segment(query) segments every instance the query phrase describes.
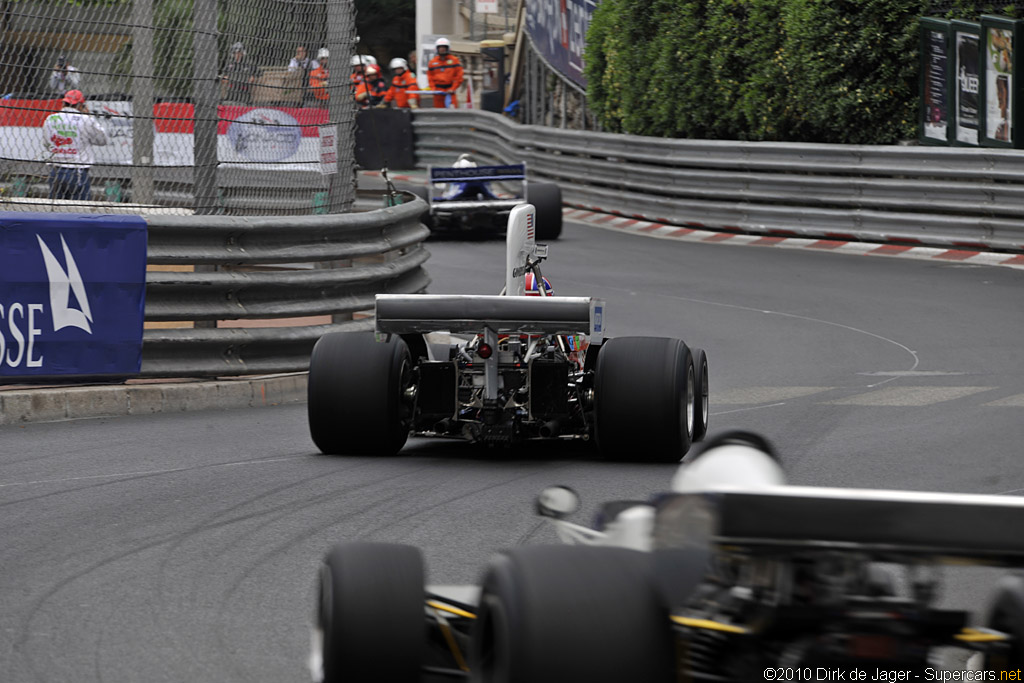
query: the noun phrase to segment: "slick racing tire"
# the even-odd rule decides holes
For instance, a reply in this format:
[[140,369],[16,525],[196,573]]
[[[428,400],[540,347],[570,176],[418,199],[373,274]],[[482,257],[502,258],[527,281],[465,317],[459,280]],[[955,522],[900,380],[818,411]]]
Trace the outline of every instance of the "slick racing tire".
[[328,454],[352,454],[393,455],[403,447],[408,437],[411,421],[411,406],[404,400],[405,390],[410,386],[412,374],[409,348],[399,336],[393,334],[388,342],[376,342],[373,332],[341,332],[324,335],[315,345],[311,356],[308,383],[308,421],[312,439],[321,452]]
[[336,546],[327,555],[319,573],[311,665],[313,677],[327,683],[377,683],[384,681],[399,683],[419,682],[427,645],[427,635],[424,616],[424,564],[420,551],[416,547],[394,544],[355,542]]
[[470,667],[477,683],[561,683],[565,681],[586,681],[590,683],[620,683],[625,680],[657,683],[674,681],[674,647],[668,613],[652,579],[651,554],[621,548],[573,546],[526,546],[500,555],[492,561],[484,577],[479,609],[471,632]]
[[1006,650],[996,650],[986,656],[986,669],[990,671],[1004,671],[1024,668],[1024,577],[1017,575],[1009,575],[1003,577],[997,584],[994,592],[990,599],[986,626],[1010,635],[1011,639]]
[[[411,187],[408,191],[422,199],[429,207],[430,203],[429,196],[429,189],[425,187]],[[435,226],[433,217],[428,207],[420,217],[421,223],[430,230],[434,230]]]
[[529,183],[527,191],[527,201],[536,208],[536,218],[537,222],[536,239],[540,241],[546,241],[557,240],[561,234],[563,219],[561,190],[557,185],[545,183]]
[[701,442],[708,432],[709,407],[709,378],[707,357],[703,349],[697,348],[690,348],[695,370],[695,416],[692,442]]
[[596,364],[594,390],[594,422],[597,445],[606,458],[631,461],[678,462],[688,451],[693,441],[696,410],[696,376],[690,349],[679,339],[643,337],[618,337],[604,341]]

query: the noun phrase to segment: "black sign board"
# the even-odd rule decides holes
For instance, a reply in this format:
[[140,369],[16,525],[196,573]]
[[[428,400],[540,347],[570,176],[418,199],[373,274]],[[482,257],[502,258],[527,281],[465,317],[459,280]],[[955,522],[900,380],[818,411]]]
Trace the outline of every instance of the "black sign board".
[[921,72],[920,91],[919,136],[922,143],[929,144],[946,144],[951,140],[953,131],[950,90],[953,63],[950,56],[951,37],[950,22],[944,19],[922,18],[920,22],[920,38]]
[[1024,145],[1024,133],[1021,129],[1020,99],[1016,96],[1016,82],[1020,69],[1020,39],[1022,22],[999,16],[983,15],[981,19],[981,35],[979,55],[982,66],[980,95],[981,109],[980,142],[984,146],[1020,148]]
[[978,23],[955,20],[951,22],[951,37],[954,78],[952,91],[953,133],[952,139],[954,144],[959,145],[977,146],[979,142],[980,112],[979,92],[980,88],[980,63],[979,59],[980,27]]

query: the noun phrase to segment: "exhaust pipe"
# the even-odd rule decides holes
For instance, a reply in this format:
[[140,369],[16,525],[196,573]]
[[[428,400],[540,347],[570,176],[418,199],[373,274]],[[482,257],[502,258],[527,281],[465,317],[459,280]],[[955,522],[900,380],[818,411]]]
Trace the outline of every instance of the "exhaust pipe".
[[551,420],[542,425],[539,430],[539,435],[544,438],[550,438],[558,436],[560,432],[560,424],[558,420]]

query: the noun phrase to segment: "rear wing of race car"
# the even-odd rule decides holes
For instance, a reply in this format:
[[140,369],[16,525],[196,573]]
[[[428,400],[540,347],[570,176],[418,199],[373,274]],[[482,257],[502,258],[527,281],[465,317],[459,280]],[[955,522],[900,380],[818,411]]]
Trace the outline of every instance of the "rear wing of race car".
[[1024,566],[1024,497],[784,486],[756,490],[721,488],[701,492],[670,494],[659,500],[655,517],[654,549],[679,549],[710,545],[738,549],[751,554],[773,554],[816,551],[845,551],[865,554],[879,561],[899,561],[913,556],[939,563]]
[[[429,182],[428,203],[440,202],[444,204],[446,208],[452,210],[460,208],[461,204],[466,204],[466,208],[477,207],[481,205],[481,200],[465,201],[463,194],[476,194],[476,192],[462,192],[461,190],[483,189],[485,194],[493,195],[485,202],[490,206],[498,206],[502,208],[510,208],[522,202],[526,195],[526,163],[503,165],[440,167],[429,166],[428,170]],[[519,192],[512,197],[499,198],[491,193],[487,184],[494,182],[519,182]],[[439,195],[435,194],[438,187],[448,188]]]
[[525,297],[494,295],[402,295],[377,294],[376,299],[376,330],[381,333],[401,334],[446,331],[454,333],[482,333],[486,329],[498,334],[587,334],[594,343],[603,340],[604,320],[604,300],[585,297]]

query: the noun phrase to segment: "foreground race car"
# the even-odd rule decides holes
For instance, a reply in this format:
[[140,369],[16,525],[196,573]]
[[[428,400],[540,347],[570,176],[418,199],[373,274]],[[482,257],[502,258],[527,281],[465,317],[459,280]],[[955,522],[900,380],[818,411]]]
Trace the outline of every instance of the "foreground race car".
[[461,439],[488,444],[518,444],[531,439],[581,439],[596,442],[602,453],[619,459],[676,462],[706,433],[709,408],[707,357],[678,339],[641,337],[605,338],[605,302],[595,298],[550,296],[550,284],[539,270],[548,248],[535,242],[536,211],[532,205],[522,203],[511,210],[506,242],[505,287],[501,295],[376,295],[376,332],[329,333],[317,341],[311,356],[308,384],[308,418],[311,437],[322,453],[391,455],[401,450],[410,434]]
[[[560,188],[552,183],[527,182],[525,163],[506,165],[479,166],[466,154],[462,154],[452,167],[430,167],[428,171],[428,186],[412,190],[428,203],[428,211],[422,219],[425,225],[433,231],[443,233],[478,232],[500,234],[505,230],[511,209],[523,203],[531,203],[537,210],[536,238],[546,241],[557,240],[562,230],[562,201]],[[499,191],[499,185],[508,191]]]
[[329,552],[320,571],[311,663],[314,681],[437,681],[457,679],[509,683],[818,680],[1010,680],[1024,664],[1024,577],[1009,573],[994,586],[981,626],[972,627],[966,611],[938,608],[943,564],[1019,568],[1024,564],[1024,500],[1017,497],[787,486],[768,445],[756,435],[732,433],[711,440],[696,457],[680,466],[668,492],[647,501],[615,501],[602,505],[593,528],[565,520],[578,507],[578,497],[566,487],[548,487],[537,498],[537,512],[554,523],[565,545],[520,547],[495,556],[486,568],[480,587],[424,586],[424,564],[419,550],[409,545],[344,543]]

